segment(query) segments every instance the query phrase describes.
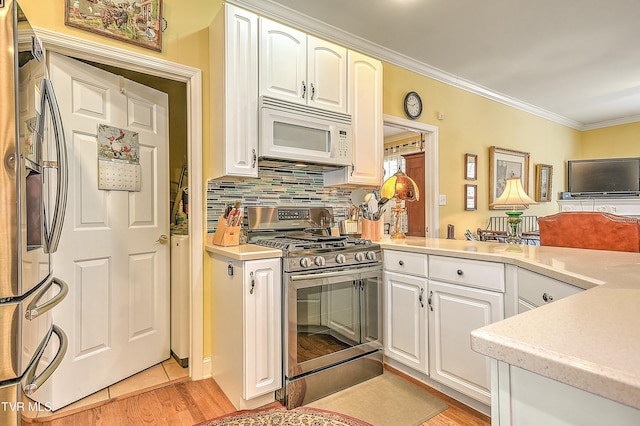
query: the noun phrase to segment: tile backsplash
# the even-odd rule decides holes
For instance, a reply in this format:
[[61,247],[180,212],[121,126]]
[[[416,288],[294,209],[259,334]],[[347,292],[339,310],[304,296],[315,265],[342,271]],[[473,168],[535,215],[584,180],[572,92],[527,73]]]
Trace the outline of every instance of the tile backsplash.
[[252,206],[325,206],[333,207],[336,221],[346,218],[351,201],[350,196],[352,189],[347,188],[325,187],[323,183],[323,173],[317,172],[281,169],[266,167],[259,167],[259,178],[222,178],[208,181],[207,190],[207,229],[210,233],[215,230],[219,217],[223,212],[227,204],[233,204],[238,200],[242,202],[243,207]]

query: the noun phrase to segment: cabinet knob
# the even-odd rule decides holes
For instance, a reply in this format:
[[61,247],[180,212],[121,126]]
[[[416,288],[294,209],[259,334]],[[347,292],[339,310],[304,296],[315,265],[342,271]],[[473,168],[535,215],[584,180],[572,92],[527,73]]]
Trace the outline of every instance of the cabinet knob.
[[401,260],[398,262],[400,266],[404,266],[404,261]]
[[544,294],[543,292],[542,299],[546,302],[552,302],[553,300],[553,296],[545,292]]
[[460,269],[457,270],[457,275],[461,276],[463,275],[463,271]]

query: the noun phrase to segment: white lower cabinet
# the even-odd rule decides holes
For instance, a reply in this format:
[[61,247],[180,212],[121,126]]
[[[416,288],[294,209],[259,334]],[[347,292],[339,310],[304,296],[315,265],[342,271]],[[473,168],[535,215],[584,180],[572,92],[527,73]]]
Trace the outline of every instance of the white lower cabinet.
[[518,294],[518,313],[524,312],[578,293],[583,289],[522,268],[518,268],[517,276]]
[[274,400],[274,391],[282,387],[281,303],[282,295],[280,258],[245,261],[239,261],[213,255],[212,264],[212,315],[212,354],[211,358],[212,376],[237,409],[250,409],[258,407]]
[[427,357],[428,353],[426,299],[427,282],[426,278],[385,271],[385,299],[386,313],[384,321],[384,344],[386,356],[425,374],[428,374],[428,366]]
[[491,388],[490,359],[471,350],[471,331],[500,320],[504,319],[504,294],[506,286],[505,264],[500,263],[441,256],[429,256],[429,292],[428,296],[429,308],[429,369],[431,378],[484,404],[490,404]]
[[470,335],[471,331],[504,318],[504,299],[502,293],[452,284],[429,281],[429,369],[431,378],[483,403],[490,404],[490,358],[472,351],[470,344]]
[[492,407],[492,426],[598,426],[605,425],[628,426],[636,426],[640,424],[640,410],[599,396],[540,375],[493,359],[492,370],[494,383],[498,389],[493,392]]

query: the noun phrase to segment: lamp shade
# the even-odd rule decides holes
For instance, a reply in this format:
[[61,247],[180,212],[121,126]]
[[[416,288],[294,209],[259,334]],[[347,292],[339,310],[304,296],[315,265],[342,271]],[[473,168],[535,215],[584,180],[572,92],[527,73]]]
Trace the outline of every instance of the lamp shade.
[[400,170],[399,170],[383,183],[380,194],[381,198],[392,199],[396,199],[410,201],[418,201],[420,196],[417,184],[408,176]]
[[512,206],[514,209],[518,207],[526,208],[531,204],[536,204],[536,202],[528,196],[523,188],[520,177],[512,177],[506,179],[506,186],[503,192],[494,202],[490,204],[490,207],[501,206]]

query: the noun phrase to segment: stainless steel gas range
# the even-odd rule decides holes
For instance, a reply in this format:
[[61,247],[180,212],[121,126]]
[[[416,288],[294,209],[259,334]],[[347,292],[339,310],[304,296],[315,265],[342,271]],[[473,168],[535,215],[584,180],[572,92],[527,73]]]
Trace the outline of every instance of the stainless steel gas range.
[[277,394],[278,399],[288,408],[300,406],[381,374],[383,370],[382,347],[382,307],[381,302],[382,280],[382,259],[380,247],[368,240],[331,235],[330,228],[334,221],[331,207],[248,207],[249,243],[282,249],[283,291],[283,356],[284,386]]

